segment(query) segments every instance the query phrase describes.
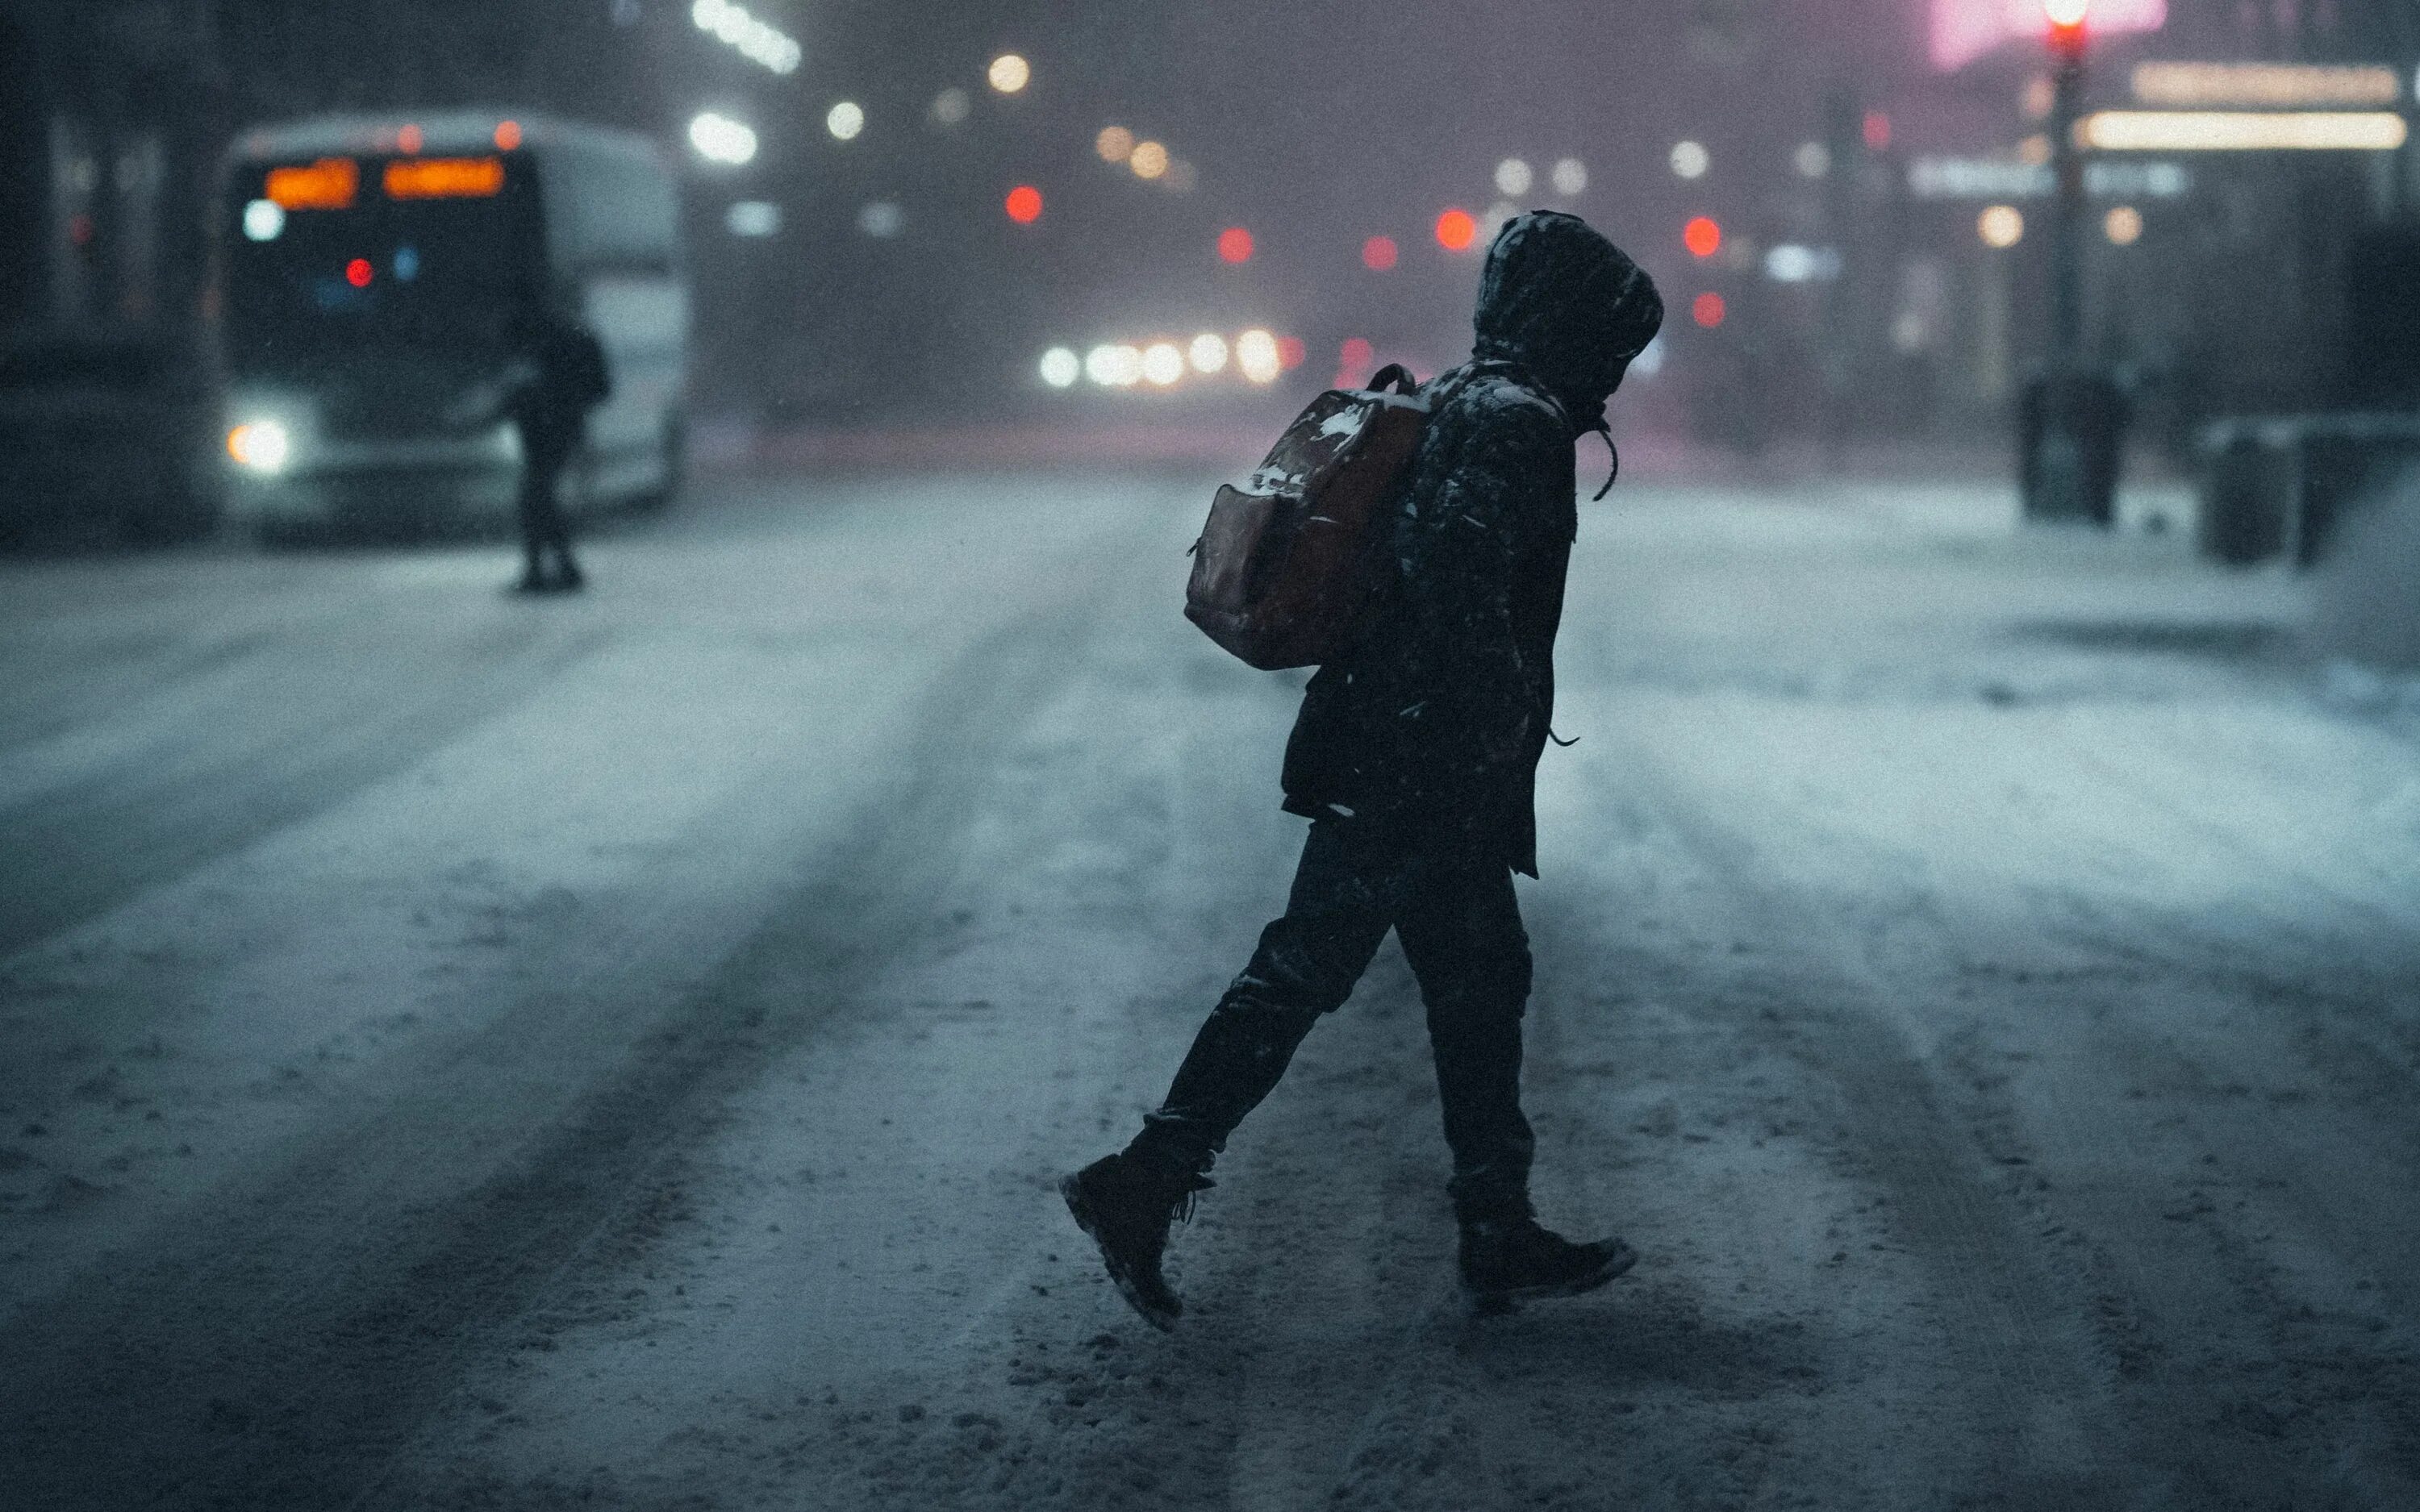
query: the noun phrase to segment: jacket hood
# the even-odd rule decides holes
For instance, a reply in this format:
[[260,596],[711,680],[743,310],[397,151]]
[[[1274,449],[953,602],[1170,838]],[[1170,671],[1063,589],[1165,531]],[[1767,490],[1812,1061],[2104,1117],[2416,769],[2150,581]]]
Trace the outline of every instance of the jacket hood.
[[1532,374],[1572,415],[1575,428],[1583,433],[1602,424],[1604,401],[1618,388],[1630,362],[1652,340],[1662,322],[1663,304],[1651,278],[1631,258],[1579,217],[1557,211],[1531,211],[1506,223],[1490,248],[1481,276],[1475,317],[1475,357],[1512,361]]

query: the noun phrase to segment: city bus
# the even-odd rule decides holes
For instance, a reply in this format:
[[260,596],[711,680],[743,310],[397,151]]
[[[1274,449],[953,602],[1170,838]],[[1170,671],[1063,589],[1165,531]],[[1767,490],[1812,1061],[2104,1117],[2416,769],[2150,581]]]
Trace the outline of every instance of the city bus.
[[676,187],[659,152],[644,137],[520,113],[486,111],[386,117],[335,116],[240,132],[225,162],[213,302],[225,407],[222,457],[228,516],[268,539],[311,530],[441,529],[508,517],[521,473],[519,437],[501,412],[516,314],[544,301],[585,322],[608,360],[613,394],[590,415],[585,440],[564,483],[566,510],[661,501],[678,486],[690,308],[679,247]]

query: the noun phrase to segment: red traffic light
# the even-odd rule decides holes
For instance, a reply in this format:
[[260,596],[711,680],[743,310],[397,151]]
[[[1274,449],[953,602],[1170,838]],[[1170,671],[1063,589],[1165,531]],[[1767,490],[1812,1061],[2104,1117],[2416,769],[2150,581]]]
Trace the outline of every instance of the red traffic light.
[[1252,257],[1255,248],[1254,239],[1248,229],[1238,226],[1232,226],[1220,231],[1217,240],[1217,250],[1221,260],[1229,264],[1243,264]]
[[1683,244],[1690,253],[1699,258],[1712,257],[1719,249],[1722,242],[1722,233],[1718,224],[1712,217],[1699,216],[1687,222],[1683,228]]
[[1019,185],[1010,191],[1004,200],[1005,211],[1011,220],[1020,224],[1031,224],[1041,217],[1044,206],[1043,195],[1037,188],[1030,185]]

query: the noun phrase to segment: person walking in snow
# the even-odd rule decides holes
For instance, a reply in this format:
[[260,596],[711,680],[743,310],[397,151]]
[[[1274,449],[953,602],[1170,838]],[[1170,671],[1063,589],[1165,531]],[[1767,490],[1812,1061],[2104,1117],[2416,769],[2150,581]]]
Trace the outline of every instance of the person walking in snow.
[[1431,412],[1388,531],[1389,582],[1348,649],[1311,677],[1284,756],[1284,808],[1312,821],[1286,906],[1202,1026],[1162,1103],[1125,1148],[1063,1179],[1061,1192],[1125,1299],[1154,1325],[1169,1329],[1183,1310],[1161,1272],[1171,1225],[1190,1211],[1231,1133],[1275,1087],[1311,1025],[1344,1002],[1389,929],[1395,930],[1424,999],[1453,1172],[1460,1284],[1483,1309],[1599,1288],[1635,1264],[1636,1253],[1619,1239],[1575,1243],[1539,1225],[1528,1196],[1534,1140],[1519,1102],[1522,1025],[1532,968],[1512,874],[1536,875],[1533,781],[1553,711],[1552,656],[1576,520],[1574,441],[1606,429],[1605,404],[1662,321],[1653,282],[1623,253],[1575,215],[1536,211],[1510,221],[1491,245],[1481,279],[1472,359],[1424,386]]
[[517,363],[504,408],[517,425],[524,456],[518,505],[525,562],[518,591],[530,594],[578,591],[583,583],[559,499],[563,476],[582,438],[588,412],[611,395],[610,371],[597,338],[580,321],[544,304],[533,304],[516,316],[509,332]]

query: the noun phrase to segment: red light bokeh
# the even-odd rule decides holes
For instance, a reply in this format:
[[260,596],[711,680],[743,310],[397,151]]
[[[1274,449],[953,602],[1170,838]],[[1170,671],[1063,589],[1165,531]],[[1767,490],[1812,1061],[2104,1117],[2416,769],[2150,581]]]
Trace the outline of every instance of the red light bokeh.
[[345,276],[348,283],[357,288],[365,288],[372,282],[374,268],[367,258],[355,257],[345,266]]
[[397,134],[397,145],[402,153],[416,154],[421,151],[424,144],[424,134],[421,128],[416,125],[405,125]]
[[522,140],[522,129],[517,121],[506,120],[499,123],[493,134],[493,141],[499,150],[510,151],[518,147]]
[[1459,252],[1469,249],[1475,241],[1478,228],[1476,219],[1468,212],[1459,208],[1449,208],[1438,216],[1434,232],[1439,244],[1448,250]]
[[1869,111],[1864,116],[1861,128],[1864,144],[1870,150],[1879,152],[1887,148],[1893,140],[1893,128],[1889,116],[1882,111]]
[[1388,236],[1377,235],[1367,239],[1361,247],[1361,260],[1366,269],[1375,271],[1389,270],[1396,266],[1399,255],[1397,243]]
[[1684,245],[1689,252],[1699,258],[1711,257],[1721,247],[1722,233],[1718,224],[1709,216],[1698,216],[1685,223],[1683,237]]
[[1222,261],[1231,264],[1243,264],[1252,257],[1255,248],[1254,239],[1248,229],[1238,226],[1233,226],[1220,231],[1217,242],[1218,253]]
[[1691,303],[1692,317],[1699,326],[1709,329],[1716,328],[1723,324],[1727,315],[1726,302],[1718,293],[1709,291],[1699,294]]
[[1004,208],[1010,219],[1020,224],[1031,224],[1042,216],[1044,205],[1042,193],[1032,185],[1019,185],[1010,191],[1004,199]]
[[1280,370],[1291,370],[1301,365],[1307,357],[1306,344],[1299,336],[1279,336],[1277,343]]

